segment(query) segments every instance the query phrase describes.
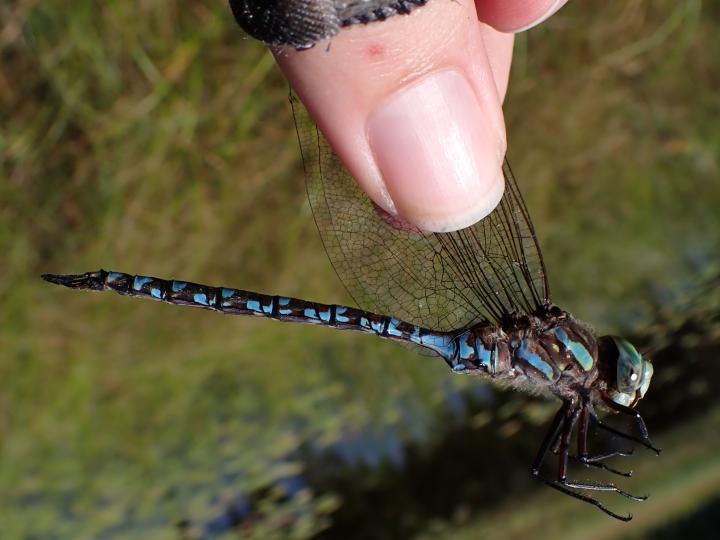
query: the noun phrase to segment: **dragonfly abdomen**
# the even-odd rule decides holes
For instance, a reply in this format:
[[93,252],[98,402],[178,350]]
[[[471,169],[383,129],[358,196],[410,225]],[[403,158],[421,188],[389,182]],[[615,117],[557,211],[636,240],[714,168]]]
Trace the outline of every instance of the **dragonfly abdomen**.
[[487,375],[494,377],[503,377],[510,368],[510,353],[507,337],[500,327],[484,323],[464,331],[455,338],[457,353],[455,357],[446,359],[455,373]]
[[287,322],[299,322],[327,326],[343,330],[351,330],[374,334],[382,338],[399,341],[408,341],[429,349],[446,358],[456,357],[456,340],[448,333],[432,331],[396,318],[341,305],[317,303],[295,298],[258,293],[239,289],[213,286],[178,280],[167,280],[155,277],[128,274],[120,272],[100,270],[76,275],[43,275],[47,281],[76,289],[103,291],[110,290],[122,295],[159,301],[171,304],[203,308],[227,314],[260,316]]

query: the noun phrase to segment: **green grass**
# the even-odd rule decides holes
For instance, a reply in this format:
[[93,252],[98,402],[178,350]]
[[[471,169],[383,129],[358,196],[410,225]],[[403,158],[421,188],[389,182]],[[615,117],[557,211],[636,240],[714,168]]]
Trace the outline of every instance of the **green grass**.
[[[222,316],[108,296],[76,294],[41,283],[38,274],[106,268],[220,284],[336,302],[349,300],[326,259],[304,197],[301,168],[287,102],[287,87],[264,48],[242,36],[223,2],[72,2],[19,0],[0,10],[0,442],[0,535],[4,538],[176,538],[179,520],[201,523],[219,512],[234,493],[273,486],[291,464],[278,462],[309,441],[320,447],[358,430],[393,426],[410,440],[426,437],[449,388],[470,383],[449,375],[441,363],[365,337]],[[718,271],[720,131],[720,44],[715,36],[720,14],[714,5],[667,0],[588,5],[575,1],[542,27],[518,38],[515,68],[506,107],[510,156],[540,232],[557,302],[605,330],[641,333],[651,327],[658,339],[682,323],[696,284]],[[327,524],[340,499],[308,494],[285,503],[271,487],[265,500],[266,516],[248,533],[252,538],[307,537]]]

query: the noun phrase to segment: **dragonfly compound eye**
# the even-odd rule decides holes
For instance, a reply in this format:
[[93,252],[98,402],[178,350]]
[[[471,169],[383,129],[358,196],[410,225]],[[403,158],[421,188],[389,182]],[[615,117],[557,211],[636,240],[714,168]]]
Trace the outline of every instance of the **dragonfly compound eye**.
[[651,363],[643,358],[633,345],[623,338],[613,336],[609,336],[617,348],[617,367],[615,384],[618,394],[612,400],[622,405],[630,406],[644,396],[649,386],[653,371],[653,367]]

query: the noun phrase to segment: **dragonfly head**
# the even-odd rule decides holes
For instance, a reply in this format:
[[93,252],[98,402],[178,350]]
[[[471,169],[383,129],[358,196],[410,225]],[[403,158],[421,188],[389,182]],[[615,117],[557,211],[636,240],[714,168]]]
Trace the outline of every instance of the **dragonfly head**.
[[648,389],[653,373],[653,365],[638,352],[633,345],[626,340],[616,336],[604,336],[598,339],[599,351],[599,364],[607,373],[608,393],[613,402],[633,408],[643,397]]

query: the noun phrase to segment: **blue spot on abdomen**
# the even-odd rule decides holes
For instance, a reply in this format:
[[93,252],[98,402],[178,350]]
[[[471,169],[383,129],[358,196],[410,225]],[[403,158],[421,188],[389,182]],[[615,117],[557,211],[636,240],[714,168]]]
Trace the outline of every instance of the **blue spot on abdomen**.
[[479,364],[485,367],[489,371],[487,372],[493,373],[492,358],[492,351],[486,348],[484,344],[480,339],[476,339],[475,342],[476,352],[477,350]]
[[336,321],[340,323],[349,323],[349,318],[343,314],[346,314],[347,308],[343,306],[338,306],[336,309]]
[[221,292],[222,299],[226,299],[231,298],[235,295],[235,290],[233,289],[223,288]]
[[118,272],[109,272],[106,280],[109,284],[110,283],[117,281],[121,279],[125,276],[125,274]]
[[208,302],[206,294],[202,293],[197,293],[193,295],[193,299],[195,303],[203,305],[208,305]]
[[171,288],[172,292],[179,292],[186,288],[187,284],[186,282],[178,281],[173,281],[171,285]]
[[144,276],[135,276],[133,283],[133,289],[137,291],[141,290],[142,286],[148,283],[153,281],[153,278]]
[[388,323],[386,332],[388,336],[398,337],[402,337],[402,332],[398,329],[398,325],[401,324],[399,320],[395,318],[391,318]]
[[454,339],[447,335],[429,333],[421,336],[420,339],[420,344],[435,351],[443,357],[449,359],[454,358],[457,353],[457,347]]
[[306,307],[303,312],[304,317],[307,319],[311,322],[317,323],[319,320],[316,309],[308,307]]

